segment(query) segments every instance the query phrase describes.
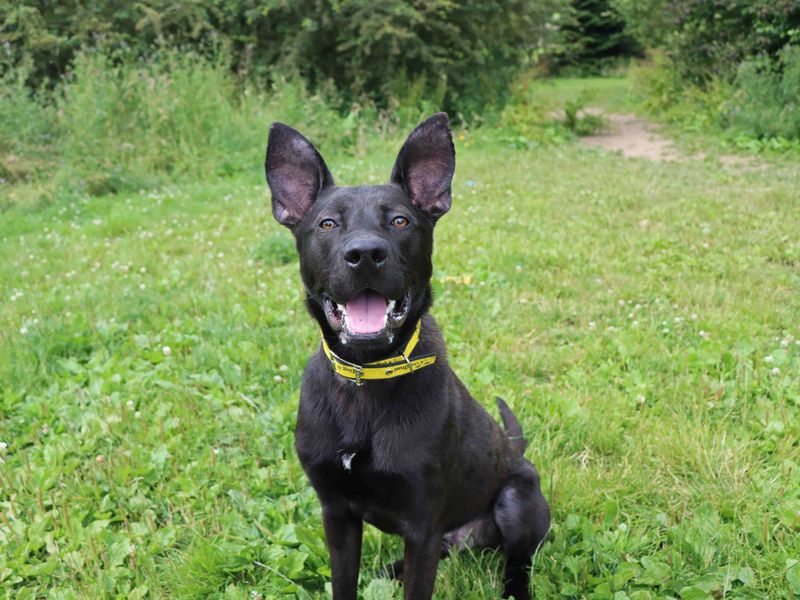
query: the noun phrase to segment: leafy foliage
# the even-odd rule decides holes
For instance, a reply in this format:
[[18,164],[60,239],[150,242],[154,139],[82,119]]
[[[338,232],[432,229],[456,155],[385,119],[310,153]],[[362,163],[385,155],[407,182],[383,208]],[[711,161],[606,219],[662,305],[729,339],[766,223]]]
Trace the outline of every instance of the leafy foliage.
[[641,39],[661,48],[664,54],[657,55],[654,72],[647,78],[648,103],[668,112],[691,129],[711,124],[737,139],[737,143],[752,149],[772,148],[787,149],[800,137],[797,127],[796,98],[800,97],[800,83],[795,72],[796,53],[792,48],[800,43],[800,3],[795,0],[647,0],[640,3],[627,0],[615,0],[615,4],[631,23]]
[[545,38],[547,17],[562,0],[549,0],[534,3],[523,0],[404,2],[397,0],[382,1],[272,0],[266,3],[253,0],[209,0],[177,3],[159,0],[138,3],[94,2],[0,1],[0,14],[6,15],[0,29],[0,43],[7,43],[6,66],[26,66],[33,87],[45,82],[53,85],[66,73],[81,49],[91,48],[120,60],[148,56],[156,49],[182,48],[213,58],[223,51],[233,70],[263,84],[275,83],[279,73],[300,76],[310,90],[317,92],[333,84],[347,106],[366,98],[385,108],[410,85],[423,85],[426,98],[435,100],[446,109],[472,115],[487,106],[501,105],[510,79]]
[[741,62],[757,55],[765,55],[775,60],[784,46],[800,42],[800,4],[795,0],[612,0],[613,4],[624,16],[631,29],[644,45],[664,49],[681,78],[695,84],[704,84],[717,76],[732,81]]
[[[267,90],[234,76],[221,60],[206,59],[194,54],[167,50],[158,52],[147,61],[115,62],[111,57],[83,52],[75,58],[72,73],[53,91],[42,89],[36,94],[24,85],[25,71],[10,71],[0,84],[0,183],[26,182],[40,185],[39,200],[153,189],[170,182],[201,179],[214,180],[242,172],[261,173],[268,124],[276,119],[299,127],[324,150],[332,146],[345,153],[362,157],[375,149],[376,141],[404,134],[438,107],[435,100],[426,100],[426,90],[419,80],[408,84],[390,114],[369,105],[353,105],[344,113],[336,108],[338,95],[312,94],[300,78],[278,80]],[[492,122],[520,144],[563,142],[573,135],[550,115],[565,104],[543,103],[523,91],[523,82],[513,85],[508,104]],[[499,129],[490,127],[485,135],[495,135]],[[0,208],[10,200],[0,197]],[[367,130],[377,131],[379,135],[366,135]]]
[[700,2],[695,0],[674,0],[667,5],[672,21],[670,25],[674,30],[666,39],[666,49],[681,76],[694,83],[706,82],[714,76],[732,78],[741,62],[750,57],[763,54],[775,60],[786,45],[800,42],[800,3],[795,0],[713,0]]
[[560,41],[562,50],[552,58],[557,64],[563,66],[579,66],[585,70],[596,69],[605,62],[623,57],[641,56],[642,48],[635,38],[631,36],[621,15],[608,0],[572,0],[568,16],[560,26]]
[[764,54],[743,62],[738,69],[736,80],[737,93],[729,103],[728,111],[731,127],[759,138],[800,139],[800,46],[784,48],[780,53],[777,61],[770,60]]
[[163,50],[149,60],[130,63],[87,52],[77,54],[71,74],[52,92],[41,90],[35,95],[24,84],[25,72],[10,71],[0,83],[0,181],[52,181],[62,194],[71,192],[97,195],[129,190],[148,189],[176,179],[224,177],[242,171],[257,172],[262,161],[267,129],[272,119],[303,124],[304,130],[323,147],[335,140],[337,145],[353,153],[359,142],[359,128],[381,122],[376,113],[357,107],[343,116],[323,97],[309,93],[300,80],[279,80],[267,91],[237,79],[220,61],[211,61],[190,53]]

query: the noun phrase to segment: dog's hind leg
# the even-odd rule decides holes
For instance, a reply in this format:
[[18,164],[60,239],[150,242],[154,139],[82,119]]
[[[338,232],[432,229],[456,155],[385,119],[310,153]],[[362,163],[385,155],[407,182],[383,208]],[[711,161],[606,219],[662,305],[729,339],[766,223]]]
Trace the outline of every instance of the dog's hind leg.
[[531,560],[548,531],[550,520],[549,508],[541,492],[538,474],[533,466],[526,462],[505,482],[493,506],[494,520],[502,537],[500,546],[506,557],[506,567],[503,597],[508,598],[512,596],[517,600],[530,600],[529,584]]
[[444,536],[443,543],[446,552],[448,553],[466,548],[472,548],[478,550],[489,548],[499,548],[501,540],[500,533],[495,523],[493,513],[489,512],[455,530],[449,532]]

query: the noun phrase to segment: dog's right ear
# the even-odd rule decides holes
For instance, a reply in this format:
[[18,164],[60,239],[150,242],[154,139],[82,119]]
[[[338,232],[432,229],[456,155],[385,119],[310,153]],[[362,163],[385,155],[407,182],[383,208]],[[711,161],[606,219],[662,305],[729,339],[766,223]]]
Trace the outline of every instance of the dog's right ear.
[[312,143],[296,130],[282,123],[274,122],[270,128],[265,163],[265,174],[272,196],[272,207],[273,215],[279,223],[291,228],[300,222],[321,191],[334,184],[333,178],[323,159]]

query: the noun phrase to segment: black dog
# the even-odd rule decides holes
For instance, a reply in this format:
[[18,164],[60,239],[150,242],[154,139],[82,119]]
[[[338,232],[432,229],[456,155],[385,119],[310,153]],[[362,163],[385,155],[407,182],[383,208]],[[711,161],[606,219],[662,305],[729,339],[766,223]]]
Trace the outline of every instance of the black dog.
[[507,557],[504,597],[529,598],[530,560],[548,531],[550,515],[534,466],[523,458],[525,444],[519,423],[501,398],[498,403],[505,427],[504,432],[469,393],[447,364],[442,336],[428,309],[432,302],[431,288],[433,231],[436,220],[450,209],[455,155],[447,117],[443,112],[418,125],[401,148],[388,185],[337,187],[321,155],[304,136],[279,122],[270,128],[265,168],[275,218],[293,231],[309,310],[321,328],[323,342],[304,372],[296,431],[296,450],[322,505],[324,526],[331,560],[334,599],[356,599],[363,521],[405,538],[404,558],[387,569],[403,581],[405,599],[427,599],[432,596],[438,561],[453,546],[499,547]]

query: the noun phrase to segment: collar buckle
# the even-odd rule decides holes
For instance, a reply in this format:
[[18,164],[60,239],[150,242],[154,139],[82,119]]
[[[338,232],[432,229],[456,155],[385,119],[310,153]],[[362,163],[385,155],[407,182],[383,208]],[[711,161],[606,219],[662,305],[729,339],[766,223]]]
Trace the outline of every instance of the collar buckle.
[[352,363],[336,355],[329,347],[323,335],[321,337],[321,344],[323,352],[330,362],[337,374],[361,388],[365,380],[387,379],[407,374],[411,374],[423,367],[431,365],[437,360],[434,354],[424,355],[412,361],[409,357],[416,346],[419,339],[421,324],[421,320],[416,323],[415,329],[403,352],[391,358],[370,362],[363,365]]

